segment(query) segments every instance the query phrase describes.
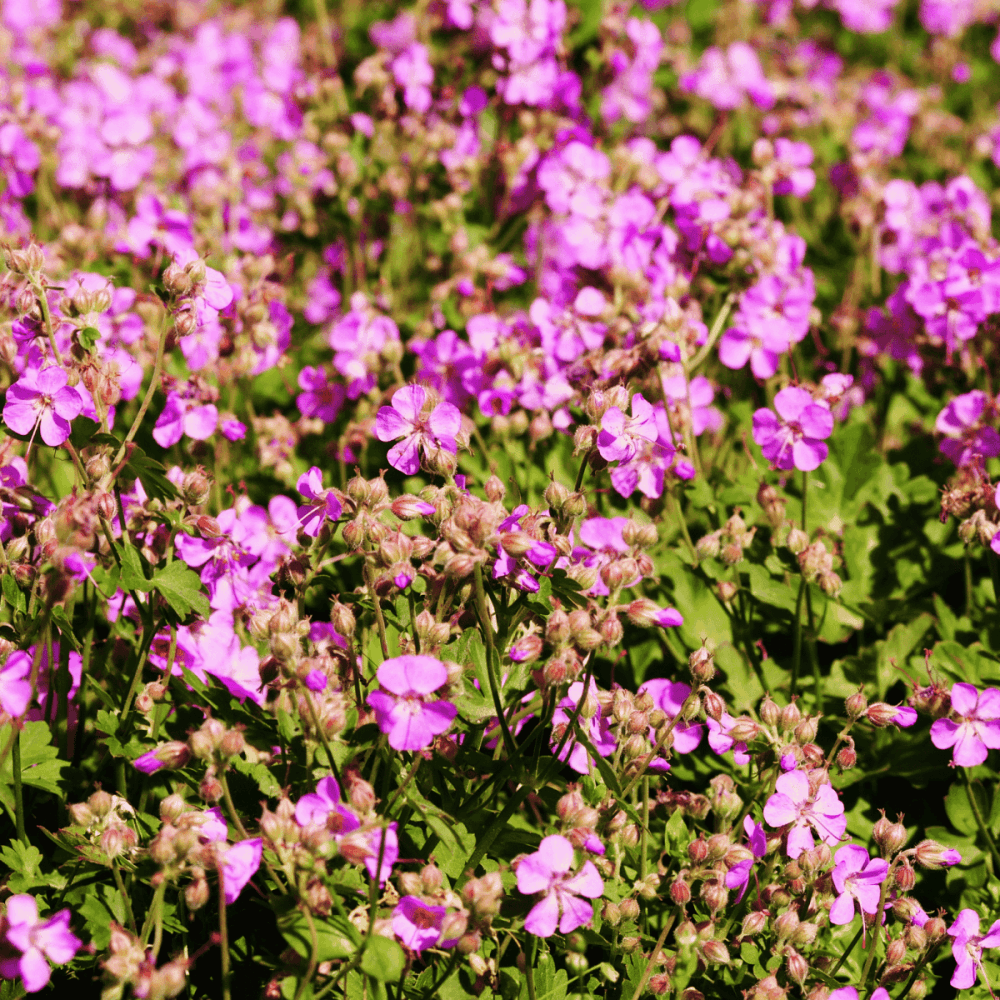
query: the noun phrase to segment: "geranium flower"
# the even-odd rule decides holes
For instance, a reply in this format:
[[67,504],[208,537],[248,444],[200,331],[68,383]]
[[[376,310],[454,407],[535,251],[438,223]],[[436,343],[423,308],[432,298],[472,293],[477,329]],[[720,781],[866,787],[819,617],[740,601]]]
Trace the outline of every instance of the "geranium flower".
[[953,939],[952,952],[957,963],[949,985],[959,989],[969,989],[975,984],[979,967],[982,965],[982,948],[994,948],[1000,946],[1000,920],[993,923],[986,935],[980,935],[980,916],[974,909],[962,909],[947,932]]
[[762,449],[763,455],[779,469],[788,470],[795,468],[804,471],[814,470],[827,458],[829,448],[822,441],[832,434],[834,425],[833,416],[827,407],[814,401],[812,395],[804,389],[790,386],[775,394],[774,403],[778,416],[766,408],[757,409],[753,418],[753,439]]
[[538,851],[522,859],[517,867],[518,890],[524,894],[544,893],[543,897],[530,911],[525,921],[525,929],[537,937],[549,937],[557,931],[568,933],[590,922],[593,916],[593,905],[579,898],[596,899],[603,895],[604,883],[594,864],[588,859],[577,873],[571,873],[575,851],[569,840],[561,835],[550,835],[541,841]]
[[27,711],[32,695],[32,687],[28,677],[31,671],[32,658],[21,650],[10,655],[0,671],[0,708],[12,718],[20,718]]
[[[610,730],[610,725],[598,705],[595,714],[588,719],[580,717],[579,724],[590,743],[601,757],[610,756],[617,748],[617,742]],[[579,681],[570,685],[566,697],[560,700],[552,717],[553,733],[550,739],[550,745],[554,752],[563,740],[555,736],[556,728],[568,725],[572,717],[576,715],[576,707],[584,696],[584,683]],[[559,759],[567,763],[577,773],[590,775],[593,765],[588,749],[571,734],[559,753]],[[592,682],[588,695],[596,691],[596,685]]]
[[980,693],[972,684],[956,683],[951,688],[951,703],[953,712],[959,721],[948,718],[937,719],[931,726],[931,739],[934,745],[940,749],[953,748],[953,765],[971,767],[981,764],[988,758],[988,748],[1000,748],[1000,689],[988,688]]
[[393,397],[391,407],[381,407],[376,418],[374,433],[379,440],[385,442],[403,438],[388,451],[388,461],[393,467],[407,475],[414,475],[420,469],[420,454],[441,449],[454,455],[458,453],[456,438],[461,428],[461,413],[452,403],[440,402],[425,416],[421,413],[428,398],[426,390],[419,385],[409,385],[397,390]]
[[393,932],[406,947],[418,954],[427,948],[436,945],[440,938],[443,922],[447,914],[446,907],[427,904],[417,896],[407,895],[402,897],[393,912],[392,921]]
[[49,964],[62,965],[72,960],[83,943],[69,930],[70,910],[63,909],[45,921],[40,920],[35,898],[27,893],[8,897],[5,916],[0,921],[0,975],[7,979],[21,977],[26,991],[32,993],[40,991],[48,984],[51,974]]
[[734,864],[727,873],[725,878],[726,886],[731,889],[740,888],[736,903],[740,902],[745,894],[748,887],[750,874],[756,859],[763,858],[767,851],[766,835],[762,824],[755,823],[749,815],[744,817],[744,829],[748,837],[748,846],[755,859],[745,859]]
[[[685,701],[691,693],[691,687],[685,683],[656,678],[645,682],[638,689],[638,694],[647,693],[654,699],[655,705],[671,718],[678,716]],[[674,726],[672,733],[673,740],[670,748],[679,753],[690,753],[700,745],[703,732],[701,724],[679,720]],[[651,738],[655,744],[655,737],[651,731]]]
[[846,818],[843,804],[830,784],[823,784],[812,794],[808,776],[798,769],[780,775],[776,782],[776,791],[768,800],[764,809],[764,819],[772,827],[791,825],[787,838],[786,852],[793,860],[814,846],[813,829],[821,840],[831,846],[840,842],[846,829]]
[[835,867],[831,875],[838,895],[830,911],[830,923],[841,925],[852,921],[855,914],[855,900],[863,913],[871,915],[877,913],[880,894],[878,887],[886,879],[888,872],[888,862],[879,858],[870,859],[867,850],[857,845],[845,845],[834,854]]
[[57,447],[67,440],[71,431],[71,423],[83,410],[83,401],[77,389],[69,386],[67,373],[59,366],[49,366],[41,370],[27,369],[17,382],[7,389],[3,415],[4,422],[16,433],[26,435],[33,433],[37,425],[42,441],[51,447]]
[[260,867],[262,855],[262,838],[251,838],[225,847],[220,858],[219,867],[226,905],[235,903],[243,889]]
[[336,522],[342,514],[342,505],[332,490],[322,488],[322,471],[317,467],[313,466],[298,479],[296,486],[299,493],[310,502],[306,505],[298,508],[299,523],[302,531],[311,537],[317,537],[326,519]]
[[448,730],[457,713],[456,707],[446,700],[427,700],[429,696],[448,681],[447,671],[442,662],[434,657],[421,655],[406,655],[387,660],[378,668],[377,675],[380,684],[384,690],[369,693],[368,702],[376,712],[377,723],[382,732],[387,734],[389,745],[395,750],[420,750],[430,745],[434,737]]

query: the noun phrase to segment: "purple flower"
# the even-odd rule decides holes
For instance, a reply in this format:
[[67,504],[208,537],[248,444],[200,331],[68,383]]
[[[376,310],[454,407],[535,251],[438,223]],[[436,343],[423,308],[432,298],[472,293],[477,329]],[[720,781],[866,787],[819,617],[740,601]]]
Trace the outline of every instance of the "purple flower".
[[195,400],[182,398],[177,392],[169,392],[166,403],[153,429],[152,436],[160,446],[165,448],[177,443],[185,435],[194,440],[203,441],[211,437],[215,432],[218,422],[218,410],[214,404],[200,404]]
[[229,906],[236,901],[245,886],[260,867],[262,855],[262,838],[253,838],[241,841],[225,848],[219,863],[219,871],[224,891],[225,902]]
[[774,399],[774,405],[779,417],[767,408],[758,409],[753,416],[753,438],[762,449],[763,455],[779,469],[788,470],[794,468],[808,472],[817,468],[828,456],[828,446],[822,442],[833,432],[833,416],[828,408],[814,401],[812,395],[804,389],[790,386],[777,393]]
[[558,930],[566,934],[590,922],[593,915],[593,905],[579,898],[596,899],[602,895],[605,885],[592,861],[586,861],[577,873],[570,874],[574,859],[574,849],[569,840],[559,835],[550,835],[541,841],[538,851],[522,859],[517,867],[518,890],[523,894],[545,893],[543,897],[530,911],[525,921],[525,930],[538,937],[549,937]]
[[[685,700],[691,693],[690,686],[682,682],[675,682],[665,679],[652,679],[643,683],[638,689],[638,693],[647,693],[654,699],[655,707],[661,709],[670,719],[678,716]],[[677,721],[672,732],[673,738],[672,749],[679,753],[689,753],[695,750],[701,741],[703,731],[700,723]],[[656,743],[655,736],[651,735],[651,739]]]
[[961,989],[971,988],[976,982],[978,970],[982,963],[982,949],[1000,947],[1000,920],[993,923],[986,935],[980,935],[980,918],[978,913],[971,909],[962,909],[947,932],[953,939],[952,952],[956,962],[956,968],[950,981],[951,986]]
[[653,414],[653,407],[640,393],[636,393],[631,400],[632,417],[628,418],[617,406],[610,407],[604,414],[601,421],[601,430],[597,439],[597,449],[602,458],[608,461],[627,462],[635,456],[643,441],[655,442],[657,438],[657,430]]
[[[732,889],[736,888],[740,889],[736,902],[740,902],[744,896],[749,883],[749,876],[755,862],[751,859],[746,859],[738,862],[729,869],[725,881],[728,888]],[[748,838],[748,845],[756,860],[764,857],[767,851],[767,840],[762,824],[754,823],[750,816],[745,816],[743,825]]]
[[319,780],[316,793],[304,794],[295,805],[295,818],[298,825],[304,828],[312,826],[324,826],[336,837],[352,832],[360,827],[360,821],[356,814],[346,805],[341,802],[341,792],[338,784],[334,778],[329,777]]
[[3,414],[4,421],[15,432],[24,435],[32,434],[38,425],[42,440],[48,445],[54,447],[61,445],[70,435],[72,421],[83,410],[83,401],[77,389],[69,386],[67,373],[59,366],[49,366],[40,370],[28,369],[7,391]]
[[0,707],[8,715],[15,719],[23,716],[27,710],[32,697],[32,686],[28,678],[32,663],[31,657],[22,652],[15,652],[9,656],[6,662],[0,670]]
[[346,397],[346,390],[341,383],[330,382],[323,370],[310,366],[305,366],[298,376],[298,386],[305,391],[296,396],[296,403],[303,416],[316,417],[327,423],[334,423]]
[[737,742],[728,733],[735,721],[728,713],[723,712],[721,718],[717,721],[709,716],[706,721],[708,732],[708,742],[712,750],[717,754],[721,755],[732,749],[734,764],[743,765],[749,763],[750,759],[745,742]]
[[775,793],[768,800],[764,809],[764,819],[771,827],[792,826],[788,833],[786,851],[789,857],[794,859],[814,846],[813,829],[822,841],[832,846],[840,841],[846,829],[846,818],[843,804],[830,784],[822,784],[813,794],[808,776],[802,771],[794,770],[777,777]]
[[991,418],[995,410],[993,402],[985,392],[975,390],[953,398],[936,418],[935,430],[944,436],[938,448],[960,468],[969,464],[977,454],[983,459],[1000,455],[1000,435],[992,426],[984,425],[984,421]]
[[[617,742],[610,730],[610,724],[597,704],[595,713],[588,719],[580,715],[580,726],[590,743],[601,757],[610,756],[617,748]],[[556,728],[568,725],[572,717],[576,715],[576,707],[584,696],[584,685],[582,680],[571,684],[565,697],[559,701],[552,718],[553,732],[550,741],[553,752],[563,740],[555,735]],[[588,749],[571,734],[559,754],[559,759],[568,763],[573,770],[581,774],[591,774],[592,762]],[[597,685],[591,682],[591,688],[587,693],[587,697],[594,697]]]
[[44,922],[39,918],[36,901],[30,894],[20,894],[9,897],[6,903],[6,912],[0,923],[0,975],[11,980],[20,975],[26,991],[32,993],[40,991],[48,984],[50,977],[49,963],[61,965],[71,961],[83,943],[69,930],[70,910],[63,909]]
[[958,717],[958,721],[948,718],[937,719],[931,726],[931,740],[938,749],[953,748],[953,765],[971,767],[981,764],[988,758],[988,748],[1000,748],[1000,689],[988,688],[980,693],[974,686],[966,683],[955,683],[951,690],[951,704],[953,713]]
[[448,730],[457,713],[456,707],[448,701],[441,700],[429,701],[427,697],[448,682],[447,670],[442,662],[434,657],[422,655],[405,655],[387,660],[378,668],[377,677],[384,690],[371,692],[368,697],[368,702],[376,712],[377,723],[382,732],[387,734],[389,745],[395,750],[421,750],[430,745],[434,737]]
[[184,767],[191,758],[191,751],[187,742],[174,741],[162,744],[133,761],[133,766],[145,774],[151,774],[161,769],[174,769]]
[[461,428],[461,413],[452,403],[440,402],[425,417],[422,412],[429,395],[420,385],[403,386],[393,395],[391,407],[380,407],[375,424],[375,437],[384,442],[404,438],[388,451],[388,460],[393,467],[407,475],[414,475],[420,469],[420,451],[428,452],[443,450],[453,455],[457,453],[456,437]]
[[417,953],[438,944],[447,908],[428,904],[416,896],[407,895],[402,897],[393,912],[392,921],[393,932],[408,949]]
[[852,921],[855,914],[855,900],[863,913],[872,915],[878,912],[880,891],[877,887],[886,879],[888,872],[888,862],[881,858],[870,859],[867,850],[857,845],[845,845],[834,854],[835,867],[831,875],[838,895],[830,910],[830,923],[841,925]]
[[[835,990],[830,993],[827,1000],[859,1000],[858,990],[852,986],[846,986]],[[890,1000],[890,995],[885,987],[878,987],[871,995],[869,1000]]]
[[310,504],[298,508],[301,530],[311,537],[317,537],[326,519],[336,522],[342,514],[342,505],[332,490],[323,490],[322,485],[322,471],[317,467],[313,466],[298,479],[296,486],[298,492],[308,500]]

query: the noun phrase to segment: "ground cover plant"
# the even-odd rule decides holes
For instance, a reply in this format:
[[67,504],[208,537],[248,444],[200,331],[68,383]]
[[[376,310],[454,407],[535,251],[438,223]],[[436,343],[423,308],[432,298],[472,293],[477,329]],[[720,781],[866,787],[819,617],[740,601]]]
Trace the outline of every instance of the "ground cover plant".
[[216,3],[193,0],[2,0],[0,10],[0,856],[0,995],[406,1000],[611,998],[878,1000],[991,996],[1000,985],[1000,620],[1000,251],[991,220],[1000,170],[1000,8],[990,0],[458,0]]

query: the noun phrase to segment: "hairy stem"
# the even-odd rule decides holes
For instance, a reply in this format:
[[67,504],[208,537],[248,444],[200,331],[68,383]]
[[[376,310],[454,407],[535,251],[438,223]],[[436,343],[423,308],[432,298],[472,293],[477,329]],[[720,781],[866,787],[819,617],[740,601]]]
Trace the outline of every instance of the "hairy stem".
[[509,756],[514,754],[517,748],[504,713],[499,682],[496,673],[496,653],[492,625],[489,614],[483,582],[481,563],[476,562],[474,572],[474,584],[482,629],[486,643],[487,672],[492,698],[496,709],[505,747]]
[[12,764],[15,807],[16,834],[19,841],[27,844],[25,824],[22,783],[22,773],[20,735],[20,729],[16,727],[16,723],[12,723],[15,727],[15,733],[13,741]]

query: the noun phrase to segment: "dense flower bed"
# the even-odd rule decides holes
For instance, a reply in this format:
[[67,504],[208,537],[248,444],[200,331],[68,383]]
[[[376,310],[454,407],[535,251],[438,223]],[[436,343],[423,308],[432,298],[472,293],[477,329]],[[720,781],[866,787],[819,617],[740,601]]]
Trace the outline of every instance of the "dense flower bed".
[[991,0],[421,0],[417,3],[225,4],[195,0],[1,0],[0,5],[0,392],[0,866],[0,998],[39,992],[125,997],[565,1000],[566,996],[853,1000],[989,996],[1000,983],[1000,798],[992,753],[1000,742],[1000,410],[1000,252],[991,217],[1000,165],[1000,10]]

